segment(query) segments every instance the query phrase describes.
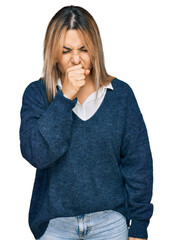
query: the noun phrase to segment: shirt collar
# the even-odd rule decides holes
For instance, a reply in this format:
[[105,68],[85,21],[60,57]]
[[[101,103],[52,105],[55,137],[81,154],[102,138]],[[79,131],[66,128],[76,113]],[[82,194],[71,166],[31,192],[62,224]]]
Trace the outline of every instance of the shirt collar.
[[[105,89],[103,88],[108,88],[114,90],[114,89],[111,83],[110,82],[107,86],[99,87],[101,88]],[[57,84],[60,90],[62,89],[62,85],[61,80],[62,79],[58,78],[58,84]]]
[[[86,100],[83,104],[85,104],[89,102],[93,101],[100,98],[104,94],[105,90],[105,88],[107,88],[113,90],[114,90],[113,85],[112,87],[112,83],[110,83],[106,86],[101,86],[98,90],[98,95],[96,95],[96,91],[91,94]],[[57,86],[60,90],[62,89],[62,85],[61,80],[59,77],[58,80]],[[80,104],[78,101],[76,102],[79,104]]]

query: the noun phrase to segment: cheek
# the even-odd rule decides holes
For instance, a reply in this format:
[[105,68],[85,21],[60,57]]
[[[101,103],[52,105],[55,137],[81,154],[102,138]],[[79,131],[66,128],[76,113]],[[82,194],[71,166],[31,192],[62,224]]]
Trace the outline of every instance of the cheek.
[[58,67],[61,73],[65,73],[66,72],[67,64],[65,60],[61,60],[58,64]]
[[84,61],[87,66],[87,67],[91,67],[91,61],[89,56],[84,56],[86,55],[82,56],[81,57],[83,61]]
[[87,63],[88,67],[90,67],[91,69],[92,65],[90,58],[88,60],[87,58]]

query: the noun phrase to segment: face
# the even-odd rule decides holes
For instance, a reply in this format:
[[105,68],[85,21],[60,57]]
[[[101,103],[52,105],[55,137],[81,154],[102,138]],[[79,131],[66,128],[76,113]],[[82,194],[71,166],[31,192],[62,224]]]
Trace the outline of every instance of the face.
[[92,66],[91,62],[87,49],[87,48],[84,44],[83,38],[78,30],[68,30],[65,35],[65,37],[62,51],[62,55],[60,60],[58,63],[58,67],[62,75],[66,75],[65,74],[68,68],[72,67],[81,63],[84,69],[90,69],[90,71]]

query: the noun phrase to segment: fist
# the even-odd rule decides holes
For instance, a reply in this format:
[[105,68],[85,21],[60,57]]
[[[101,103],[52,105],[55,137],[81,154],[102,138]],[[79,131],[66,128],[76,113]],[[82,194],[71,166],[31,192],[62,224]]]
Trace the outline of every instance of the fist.
[[63,81],[62,91],[65,96],[70,99],[74,99],[76,96],[81,87],[85,86],[86,76],[90,74],[90,70],[88,68],[87,70],[83,68],[81,64],[79,64],[67,69],[66,73],[65,74],[64,83]]

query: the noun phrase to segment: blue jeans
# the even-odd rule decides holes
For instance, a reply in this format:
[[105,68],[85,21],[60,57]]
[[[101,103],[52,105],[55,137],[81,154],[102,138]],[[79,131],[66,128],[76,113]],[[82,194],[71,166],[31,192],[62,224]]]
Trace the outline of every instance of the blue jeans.
[[96,239],[105,240],[128,240],[128,230],[126,221],[125,217],[121,214],[113,210],[104,210],[106,211],[95,212],[81,215],[73,217],[61,217],[50,220],[47,228],[45,232],[39,240],[65,240],[63,239],[74,240],[80,239],[87,240],[98,240]]

